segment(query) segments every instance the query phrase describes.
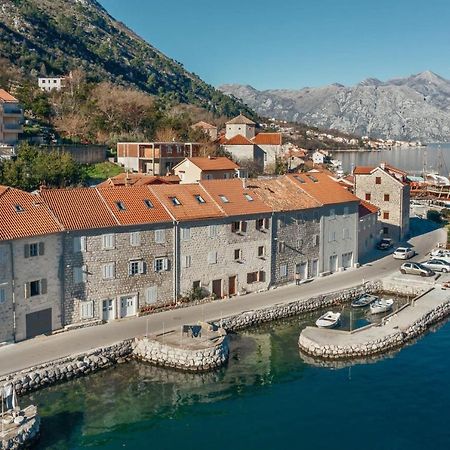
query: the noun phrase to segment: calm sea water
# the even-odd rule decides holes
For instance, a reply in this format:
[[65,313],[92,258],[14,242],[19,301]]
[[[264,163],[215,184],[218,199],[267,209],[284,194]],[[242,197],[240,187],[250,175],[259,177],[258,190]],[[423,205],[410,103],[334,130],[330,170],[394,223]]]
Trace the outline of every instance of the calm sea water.
[[383,161],[402,169],[412,174],[418,174],[423,172],[424,164],[428,171],[438,171],[441,175],[448,176],[450,171],[450,144],[431,144],[426,147],[396,148],[392,150],[384,150],[377,152],[333,152],[333,157],[342,161],[342,167],[345,172],[350,172],[357,165],[377,165]]
[[299,353],[297,343],[300,330],[317,316],[311,316],[274,323],[232,337],[232,357],[227,367],[212,374],[187,374],[166,370],[135,362],[41,391],[22,399],[22,403],[37,402],[42,419],[42,437],[37,448],[44,449],[192,449],[327,449],[450,449],[450,357],[450,322],[397,353],[381,360],[337,369],[325,368],[305,362]]

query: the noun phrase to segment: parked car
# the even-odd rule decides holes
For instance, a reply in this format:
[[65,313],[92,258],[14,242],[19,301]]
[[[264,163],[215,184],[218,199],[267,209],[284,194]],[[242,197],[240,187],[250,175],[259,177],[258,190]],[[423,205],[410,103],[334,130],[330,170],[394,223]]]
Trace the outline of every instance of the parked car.
[[396,259],[402,259],[404,260],[409,259],[415,256],[416,254],[415,250],[411,248],[407,247],[399,247],[394,251],[393,256]]
[[441,272],[446,273],[450,272],[450,262],[444,260],[438,259],[431,259],[421,264],[424,266],[436,272]]
[[389,238],[384,238],[377,244],[377,248],[381,250],[387,250],[393,246],[393,240]]
[[403,263],[401,267],[400,268],[400,272],[403,274],[409,274],[418,275],[424,277],[430,276],[434,275],[434,271],[426,267],[419,263],[411,262],[406,262],[408,263]]
[[439,248],[434,250],[431,252],[432,259],[439,259],[445,261],[450,262],[450,250],[442,249],[443,248]]

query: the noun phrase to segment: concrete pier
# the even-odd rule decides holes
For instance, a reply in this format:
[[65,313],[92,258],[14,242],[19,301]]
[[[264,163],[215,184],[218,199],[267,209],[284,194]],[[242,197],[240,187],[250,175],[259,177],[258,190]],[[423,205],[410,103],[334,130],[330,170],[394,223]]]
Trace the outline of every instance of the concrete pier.
[[383,353],[403,345],[410,340],[422,334],[433,324],[441,320],[450,314],[450,290],[443,288],[443,283],[437,283],[423,293],[413,299],[411,303],[398,311],[385,318],[381,324],[372,324],[351,332],[343,331],[336,329],[323,329],[315,327],[307,327],[301,333],[299,339],[299,346],[302,351],[312,356],[327,359],[334,359],[357,358]]

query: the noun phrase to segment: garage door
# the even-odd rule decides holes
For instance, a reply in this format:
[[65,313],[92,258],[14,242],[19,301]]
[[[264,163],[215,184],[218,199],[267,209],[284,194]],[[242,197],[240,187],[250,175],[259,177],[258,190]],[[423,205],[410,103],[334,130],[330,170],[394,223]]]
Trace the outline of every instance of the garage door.
[[52,308],[47,309],[28,314],[26,316],[26,335],[27,339],[37,336],[37,335],[46,334],[52,331]]

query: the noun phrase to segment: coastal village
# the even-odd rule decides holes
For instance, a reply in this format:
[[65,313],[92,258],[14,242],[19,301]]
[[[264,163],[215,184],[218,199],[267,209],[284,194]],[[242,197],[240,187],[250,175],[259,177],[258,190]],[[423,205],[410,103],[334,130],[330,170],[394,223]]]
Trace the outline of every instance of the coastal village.
[[[259,125],[242,113],[226,122],[224,128],[200,120],[191,127],[203,132],[208,142],[159,141],[145,142],[117,142],[115,164],[124,171],[90,187],[50,188],[44,185],[32,192],[0,185],[0,343],[8,349],[20,342],[92,327],[159,314],[163,311],[236,299],[268,293],[284,286],[302,288],[340,274],[360,270],[368,261],[385,256],[384,251],[406,242],[411,237],[410,208],[411,177],[405,171],[383,162],[376,166],[358,166],[346,174],[328,149],[306,150],[289,141],[295,131],[271,121]],[[57,360],[52,376],[40,376],[43,366],[0,377],[0,385],[8,407],[2,439],[14,448],[37,436],[40,422],[35,408],[19,409],[15,392],[21,394],[62,380],[61,369],[68,370],[67,379],[91,373],[130,357],[181,370],[210,371],[226,363],[229,353],[227,333],[245,326],[357,300],[389,314],[393,304],[376,298],[380,292],[403,292],[414,297],[429,295],[429,287],[409,281],[363,281],[351,288],[293,303],[290,311],[273,306],[212,321],[182,326],[182,334],[196,339],[180,345],[177,335],[140,336],[84,355],[79,369],[68,369],[70,363]],[[375,343],[366,341],[361,332],[357,346],[353,337],[333,337],[321,328],[306,328],[299,338],[299,348],[310,356],[331,359],[361,357],[398,347],[419,334],[419,321],[424,328],[445,316],[450,306],[445,295],[432,296],[433,308],[416,309],[407,320],[408,331],[400,335],[381,328]],[[22,107],[12,94],[0,89],[0,156],[5,160],[14,159],[24,123]],[[79,145],[73,154],[80,162],[106,160],[105,151]],[[64,78],[39,78],[39,87],[46,92],[64,89]],[[407,144],[397,141],[362,138],[365,148],[378,149]],[[361,142],[318,132],[313,137],[357,146]],[[329,311],[320,317],[326,329],[337,326],[340,314]]]

